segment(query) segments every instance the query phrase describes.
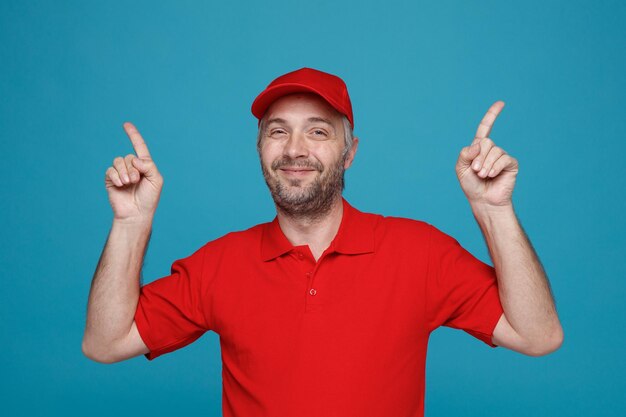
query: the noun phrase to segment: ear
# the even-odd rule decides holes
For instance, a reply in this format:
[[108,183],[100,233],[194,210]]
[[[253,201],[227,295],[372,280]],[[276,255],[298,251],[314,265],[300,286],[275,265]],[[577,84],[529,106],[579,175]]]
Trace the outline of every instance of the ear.
[[353,144],[351,149],[346,156],[346,158],[344,164],[344,169],[348,169],[351,165],[355,157],[357,151],[359,140],[356,136],[353,139]]

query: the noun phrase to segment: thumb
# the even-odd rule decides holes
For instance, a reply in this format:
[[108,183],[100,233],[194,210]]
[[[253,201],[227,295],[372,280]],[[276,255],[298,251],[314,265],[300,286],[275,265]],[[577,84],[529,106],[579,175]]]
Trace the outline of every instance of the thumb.
[[471,145],[463,148],[460,153],[457,163],[457,165],[469,166],[474,159],[479,155],[480,151],[480,145],[478,142]]

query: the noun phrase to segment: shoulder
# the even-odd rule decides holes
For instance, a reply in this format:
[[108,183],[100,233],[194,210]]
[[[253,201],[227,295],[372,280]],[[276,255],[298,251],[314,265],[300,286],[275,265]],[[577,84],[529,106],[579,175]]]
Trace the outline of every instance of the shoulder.
[[356,223],[363,229],[372,230],[376,247],[381,250],[398,254],[406,249],[412,254],[417,250],[425,250],[428,246],[429,236],[433,227],[425,221],[403,217],[377,214],[362,212],[358,212],[359,219]]
[[380,215],[376,227],[377,234],[382,238],[387,238],[396,240],[422,241],[426,242],[432,232],[433,226],[426,222],[421,220],[395,216],[384,216]]
[[212,254],[215,256],[219,256],[220,254],[238,252],[248,252],[251,247],[258,247],[260,241],[262,237],[264,228],[270,223],[261,223],[244,230],[233,231],[205,243],[195,252],[202,252],[206,254]]
[[387,216],[379,214],[365,213],[359,213],[365,219],[369,219],[375,232],[376,239],[379,244],[389,243],[395,246],[405,244],[413,246],[418,245],[423,248],[430,247],[440,248],[442,247],[457,246],[458,242],[454,238],[427,221],[396,216]]

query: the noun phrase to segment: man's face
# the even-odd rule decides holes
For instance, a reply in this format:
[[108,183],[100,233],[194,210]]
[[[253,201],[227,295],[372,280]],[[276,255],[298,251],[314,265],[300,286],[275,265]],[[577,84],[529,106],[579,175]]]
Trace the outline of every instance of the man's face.
[[259,150],[263,175],[277,206],[288,214],[299,216],[317,217],[325,214],[342,191],[344,171],[351,165],[359,141],[355,137],[352,149],[344,155],[345,143],[342,115],[315,94],[299,93],[282,97],[274,102],[268,109],[264,117],[265,126],[260,143]]

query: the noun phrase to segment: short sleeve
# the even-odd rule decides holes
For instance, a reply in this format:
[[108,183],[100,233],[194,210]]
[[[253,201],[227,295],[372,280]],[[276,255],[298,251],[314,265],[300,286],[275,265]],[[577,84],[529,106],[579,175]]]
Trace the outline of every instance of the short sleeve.
[[150,352],[144,356],[150,360],[183,347],[198,339],[201,335],[209,329],[205,312],[206,294],[203,274],[204,246],[188,257],[174,261],[171,267],[171,275],[161,278],[141,287],[139,299],[134,318],[140,335]]
[[476,258],[466,250],[453,238],[430,225],[429,262],[427,288],[427,314],[431,332],[440,326],[444,326],[463,330],[492,347],[497,347],[492,341],[493,331],[503,312],[499,297],[496,274],[494,268]]

